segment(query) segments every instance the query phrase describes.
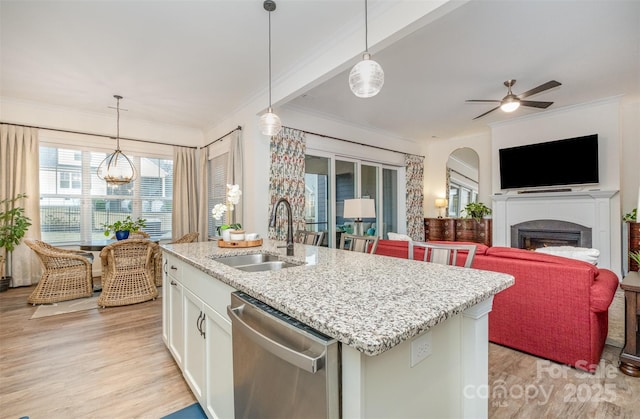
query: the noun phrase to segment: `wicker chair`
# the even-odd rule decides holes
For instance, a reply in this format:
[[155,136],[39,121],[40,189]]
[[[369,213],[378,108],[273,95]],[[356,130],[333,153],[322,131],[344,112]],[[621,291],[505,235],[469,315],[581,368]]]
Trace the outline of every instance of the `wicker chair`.
[[39,282],[34,290],[28,298],[28,302],[32,304],[46,304],[86,297],[91,297],[93,293],[92,274],[92,265],[93,255],[89,253],[59,248],[38,240],[27,239],[23,241],[37,254],[43,269],[43,273]]
[[133,304],[155,299],[159,294],[154,281],[154,265],[153,256],[159,245],[149,240],[143,239],[125,239],[106,246],[100,253],[102,264],[102,291],[97,301],[98,306],[106,307]]
[[[158,287],[162,286],[162,253],[159,247],[154,254],[155,274],[155,283]],[[190,232],[177,239],[173,241],[168,243],[169,244],[191,243],[197,240],[199,236],[199,232]]]

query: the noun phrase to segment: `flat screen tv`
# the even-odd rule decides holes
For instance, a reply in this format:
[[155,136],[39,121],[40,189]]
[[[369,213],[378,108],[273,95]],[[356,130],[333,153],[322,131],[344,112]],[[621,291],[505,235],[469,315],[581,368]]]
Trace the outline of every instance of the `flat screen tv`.
[[499,156],[501,189],[510,189],[549,186],[594,184],[599,183],[598,144],[598,134],[501,149],[499,149]]

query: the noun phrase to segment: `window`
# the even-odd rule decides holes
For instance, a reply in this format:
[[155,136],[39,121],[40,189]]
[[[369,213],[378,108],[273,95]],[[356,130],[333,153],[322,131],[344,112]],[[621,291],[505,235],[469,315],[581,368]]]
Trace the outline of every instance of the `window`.
[[[228,152],[219,155],[213,158],[209,162],[209,191],[208,214],[211,214],[211,211],[216,204],[226,202],[226,196],[227,190],[226,186],[227,182],[227,168]],[[217,228],[222,225],[227,223],[227,213],[220,220],[216,220],[211,216],[209,216],[208,231],[209,237],[213,237],[218,235]]]
[[66,244],[105,238],[102,224],[109,224],[128,216],[145,218],[147,226],[144,230],[154,237],[161,238],[171,238],[172,190],[173,180],[173,160],[126,153],[135,163],[139,178],[130,184],[112,186],[97,177],[97,167],[108,153],[84,150],[67,146],[49,145],[44,143],[40,148],[40,202],[42,239],[47,242],[58,244]]

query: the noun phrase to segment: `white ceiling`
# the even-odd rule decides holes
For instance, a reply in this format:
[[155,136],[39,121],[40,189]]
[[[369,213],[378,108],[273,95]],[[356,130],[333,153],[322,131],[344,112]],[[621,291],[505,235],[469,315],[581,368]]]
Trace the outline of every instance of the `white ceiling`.
[[[555,101],[549,110],[617,95],[640,96],[640,1],[495,1],[473,0],[380,51],[373,47],[374,57],[385,69],[385,86],[377,97],[358,100],[348,89],[348,69],[289,102],[286,106],[408,139],[445,138],[485,129],[488,123],[545,111],[523,108],[509,115],[496,111],[478,120],[472,118],[492,108],[492,104],[467,104],[465,99],[501,99],[506,93],[503,80],[518,79],[513,92],[519,94],[549,80],[558,80],[562,86],[527,99]],[[0,93],[1,97],[112,115],[113,94],[123,94],[122,108],[129,109],[127,117],[207,129],[219,123],[226,116],[265,93],[267,82],[267,15],[260,0],[210,1],[12,1],[0,0],[1,68]],[[279,80],[327,44],[326,36],[342,36],[363,23],[363,2],[351,0],[277,0],[278,9],[272,14],[273,78]],[[385,0],[370,1],[370,16],[385,9]]]

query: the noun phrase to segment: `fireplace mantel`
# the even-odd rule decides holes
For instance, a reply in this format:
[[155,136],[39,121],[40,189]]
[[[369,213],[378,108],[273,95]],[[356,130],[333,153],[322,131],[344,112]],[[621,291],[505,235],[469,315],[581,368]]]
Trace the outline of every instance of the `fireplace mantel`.
[[492,196],[493,204],[492,212],[493,224],[493,245],[511,247],[511,226],[528,221],[541,220],[554,220],[565,221],[582,225],[592,229],[592,247],[600,251],[598,266],[611,269],[612,265],[612,199],[619,191],[587,190],[578,191],[527,193],[521,193],[511,192],[503,194],[496,194]]

